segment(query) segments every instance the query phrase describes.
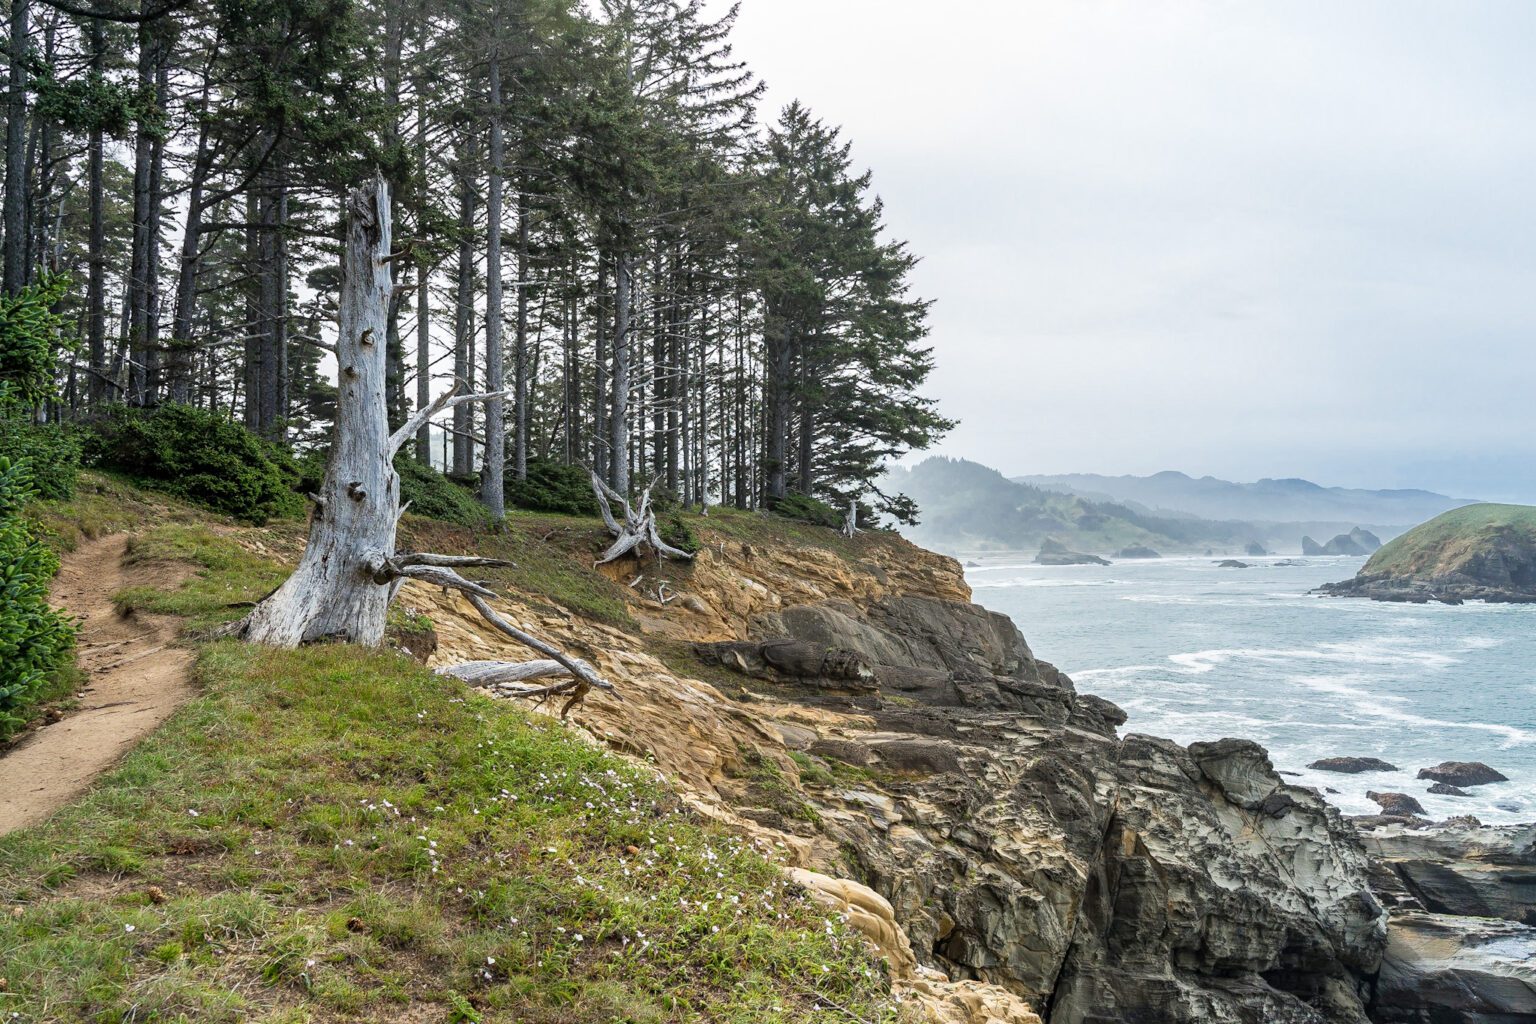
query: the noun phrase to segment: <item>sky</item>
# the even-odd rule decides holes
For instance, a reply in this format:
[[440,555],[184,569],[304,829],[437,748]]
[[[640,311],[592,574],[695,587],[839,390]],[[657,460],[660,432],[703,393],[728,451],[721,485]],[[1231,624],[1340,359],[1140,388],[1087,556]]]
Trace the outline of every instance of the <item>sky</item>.
[[960,425],[934,451],[981,461],[1008,473],[1151,473],[1168,468],[1235,479],[1300,476],[1331,486],[1422,487],[1464,497],[1536,502],[1536,60],[1536,4],[1525,2],[1093,0],[920,0],[742,0],[735,50],[768,84],[766,117],[796,97],[843,130],[886,204],[889,229],[922,256],[914,290],[935,302],[930,325],[937,366],[927,390]]

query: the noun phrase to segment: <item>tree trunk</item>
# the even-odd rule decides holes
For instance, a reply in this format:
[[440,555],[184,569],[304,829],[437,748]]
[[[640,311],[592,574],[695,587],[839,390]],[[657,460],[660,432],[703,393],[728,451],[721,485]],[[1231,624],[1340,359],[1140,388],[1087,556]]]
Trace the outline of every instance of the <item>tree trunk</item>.
[[[198,282],[200,278],[204,192],[213,163],[205,117],[200,117],[199,137],[188,189],[187,211],[184,224],[168,358],[168,394],[171,401],[189,404],[193,398],[193,382],[196,348],[193,336]],[[201,102],[202,113],[206,114],[209,86],[205,79]]]
[[25,228],[26,214],[25,163],[26,159],[27,91],[26,61],[30,7],[29,0],[12,0],[9,35],[9,70],[7,90],[7,111],[4,202],[3,209],[4,235],[3,271],[3,290],[6,295],[16,294],[24,286],[27,243]]
[[400,486],[393,470],[386,410],[384,340],[392,284],[388,260],[391,242],[388,187],[377,175],[372,183],[352,192],[348,201],[337,341],[338,387],[335,433],[304,556],[292,576],[250,614],[244,634],[251,641],[289,647],[316,640],[334,638],[375,646],[382,641],[391,589],[373,581],[374,564],[393,556]]
[[[473,346],[474,324],[474,193],[471,169],[474,154],[467,148],[459,157],[459,247],[456,272],[454,355],[454,378],[468,391],[474,391],[474,367]],[[456,475],[467,476],[473,471],[473,410],[468,404],[455,407],[453,415],[453,449],[452,470]]]
[[[104,134],[99,122],[93,122],[88,139],[88,202],[89,206],[88,245],[87,322],[88,354],[90,371],[88,389],[91,407],[94,412],[110,397],[108,389],[105,342],[105,273]],[[90,21],[91,59],[91,81],[97,85],[101,83],[105,65],[105,27],[98,18]]]
[[769,344],[768,417],[765,459],[767,472],[765,500],[770,508],[787,495],[787,479],[788,437],[791,414],[791,381],[793,365],[793,350],[790,342],[788,326],[781,319],[776,323],[772,322],[775,318],[771,317],[768,328]]
[[630,383],[630,307],[632,268],[629,256],[621,251],[616,261],[616,275],[613,344],[613,368],[612,391],[609,418],[609,485],[621,495],[627,495],[630,486],[628,402]]
[[[486,386],[494,392],[500,392],[504,385],[502,333],[502,279],[501,254],[503,163],[504,157],[501,118],[501,96],[499,63],[493,56],[489,71],[490,134],[489,177],[487,200],[487,277]],[[497,397],[488,402],[486,411],[485,461],[481,472],[481,499],[496,520],[504,519],[505,512],[504,486],[506,420],[504,399]]]
[[[434,415],[450,407],[493,396],[444,394],[390,434],[387,423],[384,339],[392,281],[389,265],[391,242],[389,189],[378,173],[370,184],[353,191],[348,198],[336,353],[339,370],[337,415],[327,470],[311,521],[308,542],[298,568],[280,588],[260,603],[245,620],[228,630],[250,641],[286,647],[324,640],[341,640],[375,647],[383,641],[388,605],[402,580],[413,577],[462,591],[483,617],[500,631],[559,663],[573,678],[519,694],[523,696],[570,695],[562,715],[593,687],[614,690],[588,663],[568,655],[501,618],[485,600],[494,593],[457,575],[453,566],[512,564],[493,559],[427,554],[397,555],[394,548],[400,510],[399,481],[392,467],[394,454]],[[505,665],[502,670],[515,676],[519,670]]]
[[593,445],[593,467],[601,478],[611,480],[609,472],[609,450],[604,447],[608,442],[606,415],[608,402],[607,379],[608,342],[607,297],[607,261],[599,250],[596,283],[594,329]]
[[[425,408],[431,402],[430,327],[429,269],[424,252],[416,261],[416,315],[417,319],[416,370],[416,389],[417,409]],[[416,143],[417,168],[419,180],[419,198],[416,221],[418,235],[425,233],[428,214],[428,173],[426,127],[427,114],[425,95],[422,83],[418,80]],[[415,457],[419,464],[431,466],[430,439],[430,425],[424,421],[415,440]]]
[[514,451],[513,464],[515,479],[526,480],[529,423],[528,408],[529,391],[528,342],[529,208],[526,181],[520,178],[518,190],[518,232],[516,329],[514,355]]

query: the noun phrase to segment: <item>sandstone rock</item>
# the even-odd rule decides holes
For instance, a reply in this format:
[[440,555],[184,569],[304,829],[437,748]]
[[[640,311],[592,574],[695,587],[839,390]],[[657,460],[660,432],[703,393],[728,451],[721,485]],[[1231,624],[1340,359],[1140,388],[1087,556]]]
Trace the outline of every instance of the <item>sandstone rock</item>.
[[1475,786],[1497,782],[1508,781],[1506,776],[1485,764],[1480,762],[1444,762],[1434,767],[1421,769],[1416,777],[1459,787]]
[[1320,759],[1307,765],[1307,769],[1350,774],[1383,771],[1398,771],[1397,767],[1386,761],[1372,757],[1339,756]]
[[1407,816],[1422,815],[1426,813],[1420,803],[1413,797],[1407,794],[1396,792],[1379,792],[1371,791],[1367,793],[1367,798],[1375,802],[1382,807],[1383,814],[1391,816]]

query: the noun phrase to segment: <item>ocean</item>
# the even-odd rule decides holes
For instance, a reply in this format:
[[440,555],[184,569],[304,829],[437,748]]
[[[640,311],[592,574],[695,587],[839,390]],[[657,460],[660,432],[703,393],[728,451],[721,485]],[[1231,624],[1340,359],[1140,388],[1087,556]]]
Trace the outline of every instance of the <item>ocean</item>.
[[[1111,699],[1130,716],[1121,731],[1165,736],[1181,743],[1238,736],[1259,741],[1291,783],[1316,787],[1347,814],[1379,813],[1366,791],[1399,791],[1415,796],[1433,818],[1472,813],[1486,824],[1536,821],[1536,605],[1419,606],[1308,596],[1310,588],[1354,575],[1360,558],[1244,558],[1253,568],[1219,568],[1212,557],[1124,561],[1107,566],[1045,567],[1018,556],[992,556],[966,571],[976,602],[1012,617],[1037,656],[1068,672],[1079,690]],[[1449,760],[1486,761],[1511,781],[1471,788],[1467,797],[1430,795],[1416,771]],[[1307,770],[1308,762],[1342,755],[1379,757],[1400,771],[1349,775]]]

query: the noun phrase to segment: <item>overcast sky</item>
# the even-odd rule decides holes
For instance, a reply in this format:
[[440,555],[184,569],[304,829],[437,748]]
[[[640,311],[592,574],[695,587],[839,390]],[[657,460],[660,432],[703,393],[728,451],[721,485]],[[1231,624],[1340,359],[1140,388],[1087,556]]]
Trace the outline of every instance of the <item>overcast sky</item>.
[[917,290],[935,300],[931,334],[938,365],[930,390],[962,425],[937,450],[991,464],[1006,472],[1149,473],[1168,468],[1245,480],[1298,475],[1330,485],[1430,488],[1464,496],[1536,502],[1536,60],[1536,2],[1265,2],[822,0],[743,0],[736,50],[768,82],[770,111],[797,97],[846,131],[887,203],[889,227],[923,256]]

